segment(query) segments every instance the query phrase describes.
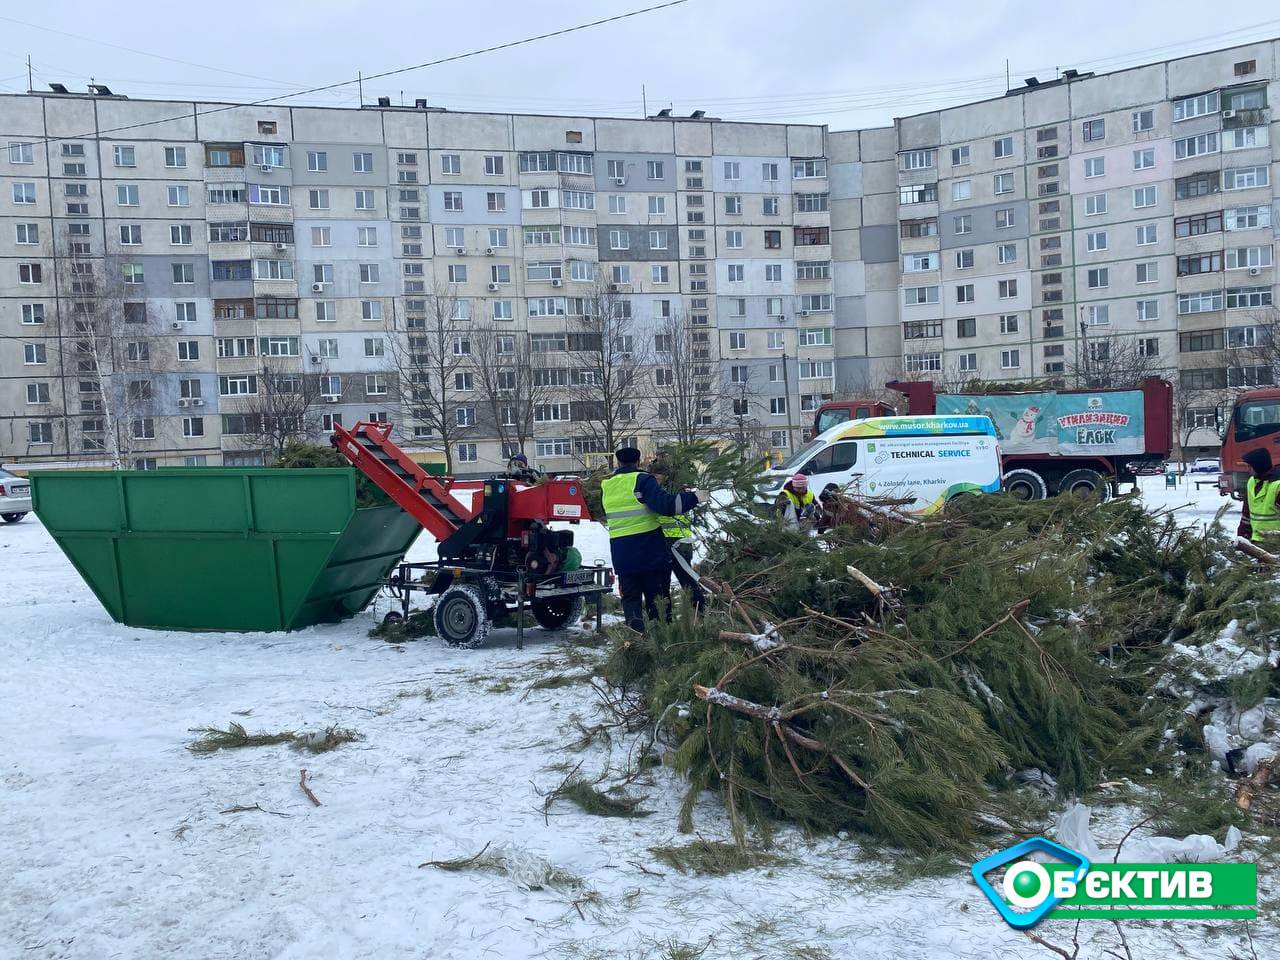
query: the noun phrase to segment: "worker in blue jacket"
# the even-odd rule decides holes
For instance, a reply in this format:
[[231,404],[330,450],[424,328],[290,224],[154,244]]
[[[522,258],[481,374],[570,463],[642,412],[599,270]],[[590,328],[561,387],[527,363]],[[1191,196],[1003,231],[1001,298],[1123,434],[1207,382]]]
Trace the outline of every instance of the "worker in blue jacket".
[[617,469],[601,484],[602,502],[610,538],[612,563],[618,578],[625,622],[634,630],[643,631],[646,613],[651,620],[659,616],[659,600],[669,603],[672,557],[659,517],[683,515],[694,508],[701,498],[695,490],[668,494],[651,474],[638,468],[641,452],[632,446],[616,450]]

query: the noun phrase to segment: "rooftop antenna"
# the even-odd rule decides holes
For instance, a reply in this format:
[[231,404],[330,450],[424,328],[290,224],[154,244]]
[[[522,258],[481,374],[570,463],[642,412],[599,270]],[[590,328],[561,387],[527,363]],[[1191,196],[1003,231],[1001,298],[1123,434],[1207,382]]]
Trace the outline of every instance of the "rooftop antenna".
[[647,118],[647,100],[645,86],[642,82],[642,116]]
[[32,65],[30,56],[28,53],[26,60],[28,80],[28,93],[33,92],[34,86],[33,88]]
[[1010,62],[1008,58],[1006,58],[1006,93],[1011,89],[1010,70]]
[[358,84],[359,106],[363,107],[364,104],[363,97],[362,72],[358,71]]

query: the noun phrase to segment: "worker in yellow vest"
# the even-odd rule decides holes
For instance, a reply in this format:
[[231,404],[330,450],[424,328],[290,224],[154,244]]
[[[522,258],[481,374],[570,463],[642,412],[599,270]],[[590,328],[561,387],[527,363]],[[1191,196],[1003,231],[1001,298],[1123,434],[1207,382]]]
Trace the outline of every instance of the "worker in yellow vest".
[[791,525],[798,526],[814,518],[820,508],[813,493],[808,487],[808,477],[802,473],[797,473],[785,483],[778,495],[775,505],[775,513]]
[[1263,447],[1246,452],[1241,459],[1250,467],[1251,475],[1246,481],[1245,494],[1237,535],[1250,540],[1272,553],[1280,549],[1280,470],[1274,466],[1269,452]]
[[634,630],[643,631],[646,614],[651,620],[660,616],[659,602],[669,603],[672,555],[661,527],[660,517],[684,515],[701,500],[697,491],[667,493],[651,474],[639,469],[640,451],[632,446],[616,450],[617,469],[601,483],[602,503],[609,533],[612,563],[618,579],[625,621]]
[[[688,514],[673,516],[662,516],[659,521],[672,555],[672,569],[676,579],[697,611],[701,612],[705,606],[705,594],[700,584],[700,578],[693,568],[693,528]],[[667,492],[676,493],[671,463],[660,455],[652,463],[650,471]]]

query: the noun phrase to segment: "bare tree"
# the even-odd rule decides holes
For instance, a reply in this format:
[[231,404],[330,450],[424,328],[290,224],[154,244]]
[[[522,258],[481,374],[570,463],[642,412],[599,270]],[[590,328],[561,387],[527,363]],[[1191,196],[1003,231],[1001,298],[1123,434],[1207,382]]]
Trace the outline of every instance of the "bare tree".
[[629,298],[619,293],[613,285],[598,281],[590,296],[583,298],[583,313],[568,320],[569,395],[575,430],[583,444],[604,452],[615,450],[622,438],[633,434],[642,424],[641,404],[651,393],[649,375],[651,351],[641,328],[633,318]]
[[508,458],[518,452],[527,454],[533,438],[538,407],[553,400],[557,392],[544,371],[536,367],[528,333],[502,330],[495,323],[477,326],[471,335],[471,355],[475,388],[486,414]]
[[770,451],[768,430],[759,416],[763,413],[763,405],[752,381],[752,367],[743,365],[736,374],[730,373],[730,379],[723,389],[722,406],[728,427],[726,437],[743,451],[744,456],[751,458],[764,458]]
[[[58,341],[62,346],[61,373],[75,379],[80,396],[80,437],[82,453],[100,453],[117,470],[131,465],[135,454],[153,449],[142,444],[163,440],[167,422],[158,416],[155,374],[162,344],[161,318],[144,294],[144,263],[132,261],[116,247],[97,259],[91,255],[88,241],[68,234],[53,238],[54,263],[60,296],[57,314]],[[68,453],[72,445],[68,435]]]
[[1145,349],[1146,339],[1128,335],[1105,335],[1101,336],[1083,336],[1078,348],[1068,360],[1065,369],[1069,382],[1076,387],[1089,388],[1135,387],[1142,379],[1165,374],[1168,365],[1162,363],[1158,355]]
[[319,406],[323,401],[324,373],[304,373],[278,363],[274,366],[265,360],[258,376],[258,390],[244,407],[245,431],[238,439],[247,449],[260,450],[269,458],[280,459],[291,442],[318,440],[322,435]]
[[453,473],[455,445],[459,440],[472,435],[475,425],[474,408],[459,398],[459,375],[472,374],[472,343],[468,317],[463,314],[471,304],[460,299],[452,287],[437,283],[424,301],[424,312],[420,315],[406,315],[403,329],[397,329],[394,320],[389,327],[385,350],[385,370],[394,383],[389,386],[409,418],[423,423],[436,436],[444,454],[447,473]]
[[714,368],[709,332],[694,326],[682,311],[677,310],[657,323],[654,338],[654,355],[653,426],[656,433],[678,444],[685,444],[709,438],[716,434],[717,408],[721,400],[719,377]]

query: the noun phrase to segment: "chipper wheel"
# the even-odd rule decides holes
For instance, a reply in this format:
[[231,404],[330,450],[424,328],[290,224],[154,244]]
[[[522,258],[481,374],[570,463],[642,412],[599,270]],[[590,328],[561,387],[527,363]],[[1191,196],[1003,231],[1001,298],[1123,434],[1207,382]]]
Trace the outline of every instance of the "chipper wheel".
[[482,646],[489,634],[492,624],[482,592],[475,586],[464,584],[454,584],[441,594],[434,607],[434,620],[437,633],[450,647],[475,648]]
[[545,630],[558,630],[581,620],[585,604],[584,596],[580,595],[556,597],[531,601],[530,610],[538,624]]

